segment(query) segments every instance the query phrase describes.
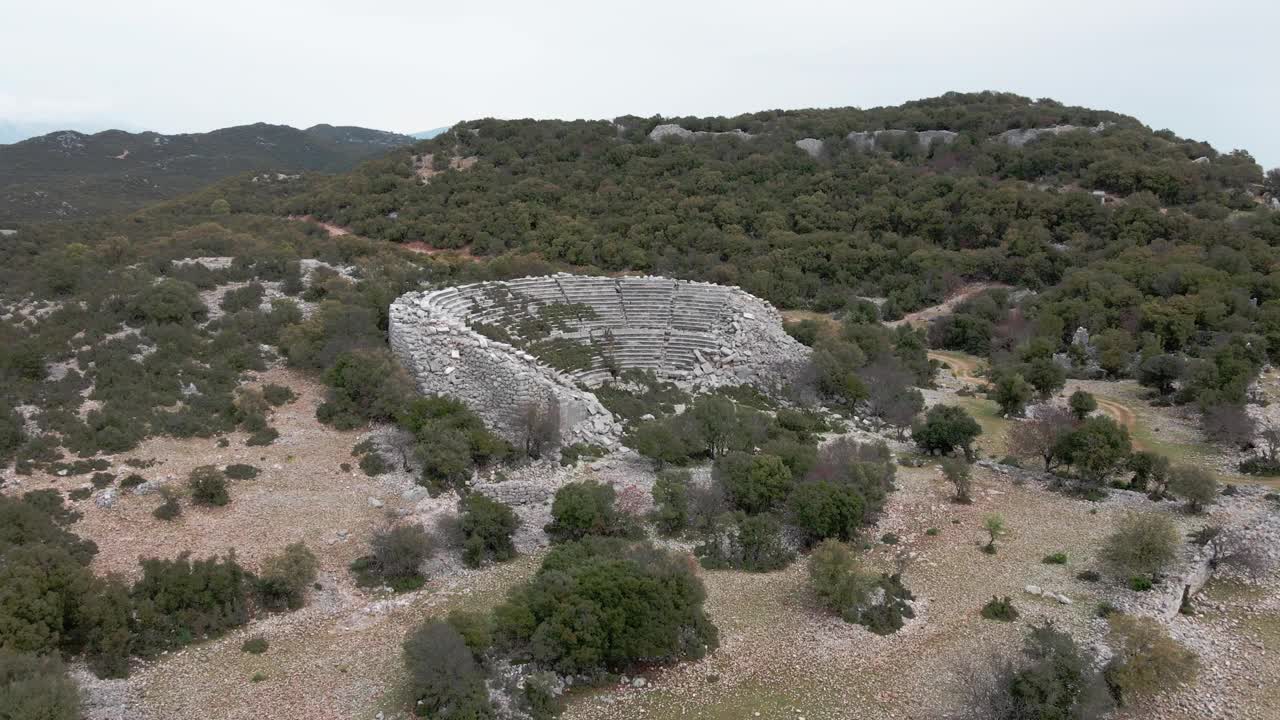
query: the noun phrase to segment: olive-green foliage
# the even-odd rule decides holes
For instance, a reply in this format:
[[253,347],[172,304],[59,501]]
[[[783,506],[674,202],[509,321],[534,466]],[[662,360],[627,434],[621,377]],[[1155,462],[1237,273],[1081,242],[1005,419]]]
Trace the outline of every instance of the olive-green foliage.
[[794,479],[791,471],[780,457],[767,454],[752,456],[742,452],[736,452],[721,457],[715,464],[715,479],[726,489],[730,502],[737,508],[750,514],[767,512],[781,505],[786,499],[794,485]]
[[791,494],[788,502],[794,524],[805,532],[810,541],[830,539],[853,540],[864,521],[863,498],[854,486],[824,480],[801,483]]
[[955,502],[967,504],[972,502],[971,492],[972,484],[971,466],[966,461],[956,458],[945,458],[941,464],[944,477],[957,489],[954,498]]
[[1117,576],[1124,578],[1137,575],[1149,577],[1160,573],[1175,559],[1181,540],[1177,527],[1168,517],[1157,512],[1129,515],[1121,520],[1113,533],[1105,540],[1101,553],[1102,558]]
[[414,455],[424,468],[421,483],[434,490],[461,487],[468,481],[474,468],[499,461],[510,455],[510,446],[487,429],[479,417],[458,400],[446,397],[419,397],[409,401],[398,417],[399,425],[415,437]]
[[234,480],[247,480],[252,479],[258,476],[260,472],[258,468],[252,465],[241,463],[234,463],[226,466],[223,472],[227,478]]
[[180,516],[182,512],[181,506],[178,501],[177,495],[167,488],[161,488],[161,495],[163,502],[154,509],[152,515],[158,519],[166,521],[173,520]]
[[191,492],[192,502],[198,505],[215,506],[226,506],[230,501],[225,475],[214,466],[201,466],[192,470],[189,476],[188,482]]
[[660,533],[667,535],[674,535],[683,531],[688,527],[690,518],[689,495],[690,474],[686,471],[668,469],[660,472],[656,478],[652,492],[654,506],[653,519]]
[[1003,372],[996,381],[993,398],[1005,415],[1020,416],[1024,413],[1026,406],[1033,396],[1033,388],[1020,373]]
[[1200,513],[1204,506],[1214,503],[1219,493],[1219,483],[1216,477],[1211,471],[1196,465],[1174,466],[1170,474],[1168,489],[1173,495],[1186,501],[1188,512]]
[[771,514],[747,515],[741,512],[724,514],[716,520],[695,552],[703,566],[709,569],[736,569],[751,572],[770,572],[788,566],[794,558],[794,554],[784,546],[782,539],[782,524]]
[[411,590],[421,586],[425,579],[420,570],[421,564],[435,553],[435,539],[419,524],[407,525],[397,525],[375,532],[370,542],[371,554],[358,559],[351,565],[359,584],[365,587],[385,583],[395,590]]
[[264,560],[255,584],[259,603],[268,610],[295,610],[304,606],[306,590],[315,580],[319,563],[315,556],[301,541],[287,545],[280,554],[271,556]]
[[265,288],[261,283],[253,282],[245,286],[229,290],[223,295],[220,306],[223,311],[229,313],[235,313],[246,309],[251,310],[256,309],[260,304],[265,294]]
[[207,314],[207,309],[199,297],[197,289],[189,283],[170,279],[162,279],[139,293],[129,309],[129,320],[136,325],[175,323],[183,324],[202,320]]
[[0,646],[0,720],[79,720],[83,717],[80,692],[76,684],[67,674],[60,659],[56,655],[41,655],[19,652]]
[[259,636],[255,636],[245,641],[241,647],[242,652],[258,655],[266,652],[269,648],[269,642],[266,638]]
[[615,492],[612,486],[591,480],[563,485],[556,493],[551,508],[552,521],[544,529],[554,542],[577,541],[589,536],[627,536],[635,533],[636,527],[633,519],[620,512],[615,505]]
[[144,657],[150,657],[208,637],[215,637],[232,628],[245,624],[249,618],[248,606],[249,574],[240,567],[233,552],[225,556],[192,561],[186,552],[171,560],[152,558],[140,560],[143,576],[131,589],[136,631],[133,642],[134,652]]
[[469,567],[478,567],[490,562],[504,562],[517,554],[511,537],[519,526],[519,521],[514,512],[506,505],[479,493],[471,493],[460,500],[461,528],[464,536],[463,547],[463,560]]
[[[902,627],[906,618],[914,617],[914,611],[909,603],[914,597],[902,584],[899,576],[882,574],[878,577],[861,569],[855,557],[845,545],[834,540],[826,540],[816,547],[809,560],[809,585],[824,607],[848,622],[861,624],[877,634],[889,634]],[[870,600],[878,594],[878,601],[873,604]]]
[[324,379],[329,388],[325,402],[317,407],[317,419],[341,430],[353,429],[369,421],[387,421],[395,419],[402,410],[406,399],[412,396],[413,389],[406,373],[387,351],[350,352],[339,356],[325,374]]
[[264,397],[269,404],[275,407],[279,407],[294,401],[297,397],[296,393],[288,386],[271,383],[263,386],[262,391]]
[[79,514],[69,510],[64,506],[61,496],[54,492],[31,492],[19,499],[9,495],[0,495],[0,555],[15,547],[33,545],[46,545],[62,549],[82,564],[87,564],[97,552],[96,543],[80,538],[65,527],[79,518]]
[[849,438],[840,438],[824,445],[819,452],[816,463],[805,478],[805,482],[826,482],[836,486],[849,488],[861,498],[861,517],[863,523],[875,523],[889,494],[892,490],[896,468],[889,448],[883,443],[861,443]]
[[1131,444],[1127,429],[1108,417],[1089,417],[1079,424],[1075,429],[1061,437],[1055,445],[1055,455],[1074,469],[1081,484],[1087,487],[1098,487],[1127,462],[1131,449]]
[[1095,397],[1091,394],[1083,390],[1076,390],[1070,397],[1068,402],[1070,410],[1077,420],[1083,421],[1088,415],[1097,409],[1098,405]]
[[954,450],[962,450],[967,458],[971,459],[973,454],[972,443],[982,432],[981,426],[961,407],[940,404],[932,407],[926,415],[924,422],[913,428],[912,435],[917,444],[926,452],[948,453]]
[[1019,617],[1019,613],[1014,607],[1011,598],[1008,596],[1001,597],[993,596],[982,608],[980,614],[985,619],[1007,622],[1011,622]]
[[510,592],[507,601],[494,612],[498,642],[518,659],[527,658],[561,674],[594,674],[604,671],[623,672],[637,664],[699,658],[717,647],[717,631],[703,611],[704,588],[685,561],[647,544],[633,544],[620,539],[594,537],[553,547],[534,579]]
[[1088,720],[1104,717],[1114,704],[1100,672],[1094,668],[1094,660],[1072,640],[1071,636],[1047,624],[1034,627],[1029,634],[1024,649],[1025,663],[1007,676],[999,676],[993,717],[1002,720],[1043,720],[1047,718],[1066,720]]
[[417,715],[445,720],[482,720],[495,716],[485,685],[485,675],[460,633],[444,621],[430,620],[409,635],[404,644],[404,663],[409,676],[409,691],[414,703],[414,710]]
[[493,618],[487,614],[459,609],[453,609],[447,616],[446,621],[463,639],[475,658],[480,661],[493,645],[494,638]]
[[1105,670],[1106,679],[1120,702],[1129,706],[1162,691],[1190,683],[1198,673],[1199,663],[1196,654],[1176,642],[1161,625],[1152,618],[1113,613],[1108,618],[1110,629],[1107,640],[1114,653]]

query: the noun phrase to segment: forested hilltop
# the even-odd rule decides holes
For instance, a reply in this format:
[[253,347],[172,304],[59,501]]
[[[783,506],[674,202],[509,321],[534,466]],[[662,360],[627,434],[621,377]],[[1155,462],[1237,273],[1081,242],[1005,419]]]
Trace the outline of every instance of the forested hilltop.
[[69,130],[56,132],[8,145],[0,145],[0,228],[19,220],[52,220],[88,217],[131,210],[198,190],[218,180],[244,172],[269,170],[286,173],[313,171],[339,172],[351,169],[358,162],[414,142],[412,137],[367,128],[318,125],[302,130],[284,126],[261,123],[200,133],[165,135],[153,132],[132,133],[112,129],[90,135]]

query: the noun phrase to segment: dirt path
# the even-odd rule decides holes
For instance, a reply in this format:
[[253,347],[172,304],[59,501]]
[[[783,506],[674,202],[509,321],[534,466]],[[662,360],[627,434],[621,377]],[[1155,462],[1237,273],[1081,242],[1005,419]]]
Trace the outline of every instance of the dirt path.
[[297,221],[308,222],[319,226],[326,230],[330,236],[342,236],[352,234],[351,230],[337,225],[321,221],[309,215],[289,215],[288,219]]
[[945,363],[957,379],[968,384],[981,384],[986,381],[980,374],[985,366],[985,362],[979,358],[962,353],[945,351],[938,351],[930,350],[927,354],[930,359]]
[[1145,450],[1146,446],[1136,438],[1134,432],[1137,422],[1136,413],[1128,406],[1113,399],[1095,396],[1099,411],[1112,419],[1127,430],[1134,450]]
[[974,296],[986,290],[1000,288],[1011,289],[1011,286],[999,283],[973,283],[964,286],[957,290],[942,303],[913,312],[905,314],[901,319],[884,323],[887,327],[895,327],[905,324],[914,327],[924,326],[933,320],[951,313],[957,305]]

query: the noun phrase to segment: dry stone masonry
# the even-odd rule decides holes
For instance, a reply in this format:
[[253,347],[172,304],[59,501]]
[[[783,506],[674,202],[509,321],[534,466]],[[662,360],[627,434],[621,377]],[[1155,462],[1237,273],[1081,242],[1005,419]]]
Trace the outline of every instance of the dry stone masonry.
[[[554,400],[559,407],[563,443],[588,442],[614,448],[623,428],[590,390],[627,369],[647,370],[694,391],[747,383],[766,391],[781,389],[807,359],[809,351],[785,333],[778,310],[738,288],[658,277],[591,277],[564,274],[461,286],[400,296],[390,307],[390,345],[424,394],[451,395],[462,400],[502,435],[518,441],[524,408]],[[578,349],[574,366],[557,370],[537,348],[557,344]]]

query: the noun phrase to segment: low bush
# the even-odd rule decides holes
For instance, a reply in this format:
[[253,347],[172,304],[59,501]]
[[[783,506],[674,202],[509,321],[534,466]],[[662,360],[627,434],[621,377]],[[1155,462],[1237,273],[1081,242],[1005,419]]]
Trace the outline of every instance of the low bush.
[[303,542],[289,544],[280,554],[266,558],[256,580],[255,587],[260,604],[269,611],[296,610],[304,605],[307,587],[313,584],[317,574],[318,560]]
[[292,402],[297,399],[297,395],[290,387],[277,384],[268,384],[262,387],[263,398],[271,405],[275,407],[279,407]]
[[96,472],[91,478],[91,483],[95,489],[103,489],[112,485],[116,481],[116,476],[113,474],[105,472]]
[[552,522],[544,528],[554,543],[580,540],[588,536],[625,536],[635,534],[637,528],[633,520],[622,513],[615,507],[615,492],[612,486],[589,480],[565,485],[556,492],[551,509]]
[[848,622],[861,624],[877,634],[889,634],[902,627],[905,618],[914,617],[914,612],[908,602],[914,598],[902,584],[899,576],[879,575],[863,572],[852,554],[845,545],[833,540],[827,540],[817,545],[809,560],[809,584],[822,605]]
[[200,466],[191,471],[188,481],[191,493],[192,502],[197,505],[210,506],[226,506],[230,501],[226,480],[223,473],[213,466]]
[[479,567],[490,562],[504,562],[514,557],[516,553],[512,538],[519,525],[519,520],[509,506],[478,493],[471,493],[459,502],[461,530],[463,534],[463,561],[470,567]]
[[233,480],[247,480],[255,478],[259,475],[259,469],[251,465],[239,463],[227,465],[223,472],[226,477]]
[[376,451],[371,451],[361,457],[358,464],[362,472],[367,476],[373,477],[387,472],[388,468],[388,464],[381,454]]
[[371,541],[371,554],[357,559],[351,567],[360,586],[369,587],[384,584],[399,592],[417,589],[426,581],[420,570],[421,564],[435,553],[435,542],[421,524],[410,525],[398,525],[375,533]]
[[232,628],[245,624],[249,619],[248,594],[250,575],[240,567],[233,552],[225,556],[192,561],[186,552],[171,560],[154,558],[140,560],[143,576],[133,587],[131,594],[134,611],[134,647],[136,654],[152,658],[161,652],[174,649],[205,638],[215,637]]
[[419,627],[405,639],[403,657],[409,680],[409,691],[413,700],[415,715],[443,720],[483,720],[495,716],[485,683],[485,674],[475,659],[472,652],[459,632],[445,622],[431,620]]
[[40,655],[16,652],[9,649],[0,648],[0,718],[7,720],[79,720],[83,717],[80,692],[76,684],[67,674],[61,660],[55,655]]
[[1128,585],[1131,590],[1138,592],[1144,592],[1153,589],[1154,585],[1152,578],[1146,575],[1134,575],[1129,578]]
[[1101,578],[1101,574],[1094,570],[1085,570],[1077,573],[1076,578],[1082,581],[1089,582],[1098,582]]
[[1195,678],[1199,668],[1197,656],[1171,638],[1166,630],[1153,618],[1114,614],[1108,617],[1110,628],[1107,641],[1114,653],[1105,670],[1105,676],[1115,695],[1122,705],[1132,705],[1161,691],[1189,683]]
[[654,505],[653,520],[660,534],[669,536],[679,534],[688,528],[690,520],[690,499],[689,495],[690,475],[687,471],[668,469],[659,472],[652,491]]
[[265,653],[269,648],[269,642],[264,638],[260,636],[256,636],[245,641],[241,647],[242,652],[256,655]]
[[694,549],[703,567],[710,569],[736,569],[751,572],[770,572],[788,566],[795,555],[783,545],[782,538],[782,526],[776,518],[769,514],[750,515],[740,512],[723,514],[713,525],[703,542]]
[[163,502],[153,510],[153,516],[160,520],[167,521],[171,521],[179,517],[183,511],[177,499],[177,495],[167,488],[161,488],[160,493]]
[[1014,607],[1010,596],[1001,597],[993,596],[991,600],[986,603],[981,610],[981,616],[986,619],[1006,622],[1010,622],[1018,618],[1019,614]]
[[1045,556],[1042,560],[1042,563],[1046,564],[1063,565],[1067,564],[1068,560],[1068,556],[1062,552],[1057,552]]
[[[554,546],[539,571],[528,583],[513,590],[495,612],[495,632],[499,645],[517,661],[532,661],[559,674],[597,676],[604,671],[624,672],[637,665],[700,658],[718,646],[717,632],[702,609],[706,592],[687,562],[645,543],[633,543],[617,538],[591,537]],[[590,631],[581,622],[590,617]]]
[[1180,533],[1171,519],[1157,512],[1141,514],[1132,514],[1121,520],[1116,529],[1104,542],[1101,553],[1102,559],[1117,576],[1131,579],[1140,576],[1145,576],[1148,581],[1161,572],[1175,559],[1181,540]]
[[452,628],[458,632],[478,662],[482,660],[487,651],[491,648],[494,642],[494,635],[493,622],[489,615],[481,613],[455,609],[448,614],[446,621]]
[[145,483],[147,481],[141,475],[134,473],[125,477],[120,483],[120,489],[131,489],[139,486]]
[[254,432],[246,439],[245,446],[254,447],[267,446],[273,443],[279,436],[279,432],[274,428],[270,427]]
[[573,465],[581,459],[590,459],[602,457],[607,454],[607,450],[601,446],[597,445],[579,442],[561,448],[560,464],[563,466]]

